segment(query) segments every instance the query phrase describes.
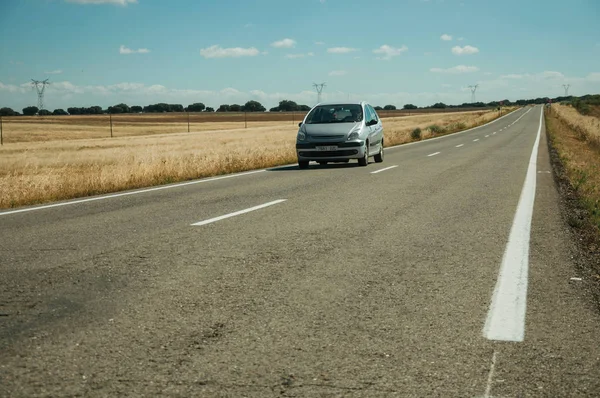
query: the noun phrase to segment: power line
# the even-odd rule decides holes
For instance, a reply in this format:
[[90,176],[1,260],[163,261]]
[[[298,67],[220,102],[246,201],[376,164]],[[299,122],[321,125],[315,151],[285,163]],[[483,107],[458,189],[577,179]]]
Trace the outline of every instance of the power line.
[[44,94],[46,86],[51,84],[47,81],[50,79],[46,79],[42,81],[32,79],[32,84],[31,82],[32,88],[36,89],[38,96],[38,112],[44,109]]
[[570,85],[571,84],[564,84],[562,85],[565,91],[565,97],[568,97],[568,92]]
[[475,93],[479,85],[477,83],[476,85],[472,85],[468,86],[471,92],[471,102],[472,104],[475,103],[476,98]]
[[313,83],[313,87],[316,89],[317,93],[317,99],[318,97],[317,103],[320,103],[321,101],[321,96],[323,89],[326,85],[326,83],[322,83],[318,84],[317,83]]

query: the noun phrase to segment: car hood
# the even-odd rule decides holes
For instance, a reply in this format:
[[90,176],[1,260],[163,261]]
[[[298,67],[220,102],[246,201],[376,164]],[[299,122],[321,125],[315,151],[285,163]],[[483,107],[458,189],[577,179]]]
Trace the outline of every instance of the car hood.
[[345,136],[353,129],[361,124],[360,122],[356,123],[335,123],[313,124],[303,124],[304,130],[309,136],[332,136],[341,135]]

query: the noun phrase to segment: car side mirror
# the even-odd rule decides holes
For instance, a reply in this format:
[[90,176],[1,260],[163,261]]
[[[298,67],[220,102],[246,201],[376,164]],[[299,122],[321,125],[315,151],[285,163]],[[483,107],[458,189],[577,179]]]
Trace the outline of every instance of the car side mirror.
[[302,126],[302,122],[299,122],[298,127],[301,127]]

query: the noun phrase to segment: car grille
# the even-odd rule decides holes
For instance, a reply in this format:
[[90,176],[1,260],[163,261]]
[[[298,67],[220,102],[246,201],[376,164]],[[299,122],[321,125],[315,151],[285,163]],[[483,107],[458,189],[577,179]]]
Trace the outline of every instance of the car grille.
[[338,150],[336,151],[305,151],[299,152],[299,156],[314,158],[327,158],[332,157],[349,156],[357,154],[359,152],[356,150]]
[[317,141],[328,141],[337,140],[344,141],[346,136],[344,135],[309,135],[310,139]]

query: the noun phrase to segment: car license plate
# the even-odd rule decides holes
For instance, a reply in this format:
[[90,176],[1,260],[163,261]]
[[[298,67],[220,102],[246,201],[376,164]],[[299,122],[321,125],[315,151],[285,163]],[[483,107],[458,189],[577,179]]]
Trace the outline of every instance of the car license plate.
[[318,146],[316,147],[317,151],[335,151],[339,148],[336,146]]

